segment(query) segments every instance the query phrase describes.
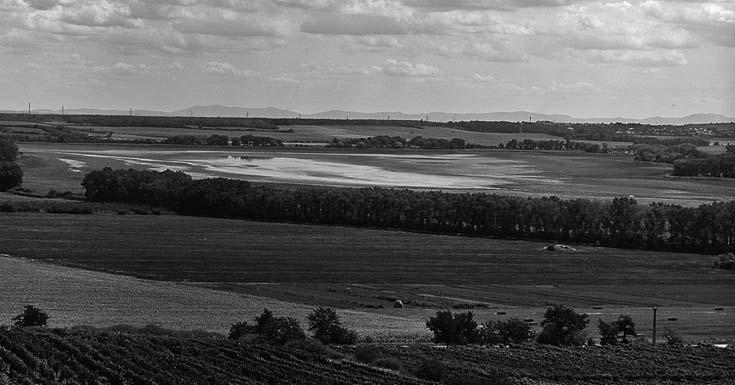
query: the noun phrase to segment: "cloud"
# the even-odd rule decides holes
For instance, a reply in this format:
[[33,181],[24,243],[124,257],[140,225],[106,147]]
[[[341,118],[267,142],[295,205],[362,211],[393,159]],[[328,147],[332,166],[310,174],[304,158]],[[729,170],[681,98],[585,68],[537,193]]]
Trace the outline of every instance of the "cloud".
[[403,0],[402,3],[406,6],[433,11],[462,10],[511,10],[530,7],[555,7],[569,4],[575,2],[570,0]]
[[600,50],[591,52],[590,60],[608,63],[612,63],[627,64],[635,66],[652,67],[660,67],[683,66],[688,63],[687,58],[680,52],[676,50],[637,51],[633,50]]
[[262,36],[273,37],[287,35],[289,27],[286,22],[280,19],[272,17],[268,17],[258,14],[242,13],[218,9],[204,9],[198,10],[187,11],[173,22],[173,28],[177,31],[184,33],[189,33],[230,37],[247,37]]
[[92,70],[94,72],[108,74],[133,75],[139,75],[152,72],[152,68],[145,64],[131,64],[124,62],[118,62],[112,65],[102,65],[93,67]]
[[474,73],[471,80],[483,83],[496,84],[499,82],[496,78],[491,75],[483,75],[476,73]]
[[400,48],[404,46],[396,37],[383,35],[367,35],[365,36],[345,36],[341,37],[341,41],[346,45],[348,49],[362,49],[371,51],[398,48]]
[[357,15],[335,14],[321,14],[307,18],[301,26],[301,31],[306,33],[319,34],[342,35],[399,35],[413,33],[427,33],[438,32],[434,28],[417,20],[401,20],[396,18],[380,15]]
[[100,1],[88,2],[76,2],[69,6],[65,6],[61,8],[62,11],[59,20],[66,23],[74,25],[94,27],[119,27],[132,28],[141,25],[141,21],[130,17],[130,9],[127,5],[105,0]]
[[402,61],[394,59],[387,59],[382,67],[382,72],[388,76],[405,77],[434,77],[440,75],[440,70],[436,67],[420,63],[414,64],[406,61]]
[[205,72],[218,75],[224,75],[238,77],[244,77],[255,76],[259,74],[257,72],[249,69],[241,69],[236,67],[228,62],[224,62],[210,61],[202,68]]
[[59,5],[63,4],[63,2],[58,0],[25,0],[25,4],[26,3],[32,8],[38,10],[47,10],[55,7]]

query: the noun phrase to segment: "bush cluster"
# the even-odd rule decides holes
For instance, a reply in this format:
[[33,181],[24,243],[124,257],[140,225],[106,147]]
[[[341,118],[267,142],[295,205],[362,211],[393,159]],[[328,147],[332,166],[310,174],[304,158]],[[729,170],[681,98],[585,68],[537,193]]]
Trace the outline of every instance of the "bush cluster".
[[[472,312],[454,314],[449,311],[439,311],[427,321],[426,325],[434,334],[434,342],[457,345],[472,344],[499,344],[520,343],[534,339],[534,333],[528,323],[516,318],[494,321],[487,321],[480,326],[473,320],[474,316]],[[554,305],[548,307],[541,324],[543,328],[540,334],[536,337],[536,341],[543,344],[560,345],[582,345],[588,342],[583,332],[589,322],[587,314],[578,314],[571,308],[561,305]],[[627,342],[627,336],[635,336],[634,324],[630,317],[621,315],[619,319],[614,323],[616,331],[620,330],[622,341]]]
[[23,173],[21,167],[16,163],[19,151],[17,146],[13,141],[6,137],[0,136],[0,191],[6,191],[10,189],[21,185],[23,181]]
[[288,342],[302,340],[307,337],[296,320],[289,317],[275,317],[271,311],[264,309],[263,313],[259,316],[255,318],[255,325],[250,325],[245,321],[232,324],[228,338],[233,339],[239,339],[246,335],[254,335],[268,343],[278,345],[284,345]]
[[341,322],[335,310],[327,307],[320,307],[315,309],[308,315],[309,330],[314,332],[313,337],[318,340],[327,345],[332,344],[344,345],[354,344],[357,339],[357,333],[341,326]]

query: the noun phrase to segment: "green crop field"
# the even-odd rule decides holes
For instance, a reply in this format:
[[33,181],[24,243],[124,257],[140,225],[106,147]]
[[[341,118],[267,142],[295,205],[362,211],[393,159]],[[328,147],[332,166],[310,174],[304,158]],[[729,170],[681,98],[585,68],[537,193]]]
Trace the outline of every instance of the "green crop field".
[[[282,224],[176,216],[131,216],[0,213],[1,252],[15,256],[54,261],[67,265],[164,281],[182,282],[191,287],[201,287],[275,298],[292,302],[354,309],[411,320],[411,331],[421,330],[423,322],[437,309],[474,307],[479,318],[497,318],[497,310],[507,311],[507,315],[539,320],[547,303],[560,302],[588,311],[593,320],[613,318],[622,313],[631,313],[640,323],[640,331],[648,333],[651,303],[661,305],[660,317],[676,317],[677,321],[660,321],[692,339],[704,340],[735,338],[732,290],[735,286],[735,274],[711,268],[712,256],[576,246],[577,252],[553,252],[542,250],[546,244],[535,242],[423,234],[338,227]],[[406,309],[392,309],[393,298],[406,302]]]

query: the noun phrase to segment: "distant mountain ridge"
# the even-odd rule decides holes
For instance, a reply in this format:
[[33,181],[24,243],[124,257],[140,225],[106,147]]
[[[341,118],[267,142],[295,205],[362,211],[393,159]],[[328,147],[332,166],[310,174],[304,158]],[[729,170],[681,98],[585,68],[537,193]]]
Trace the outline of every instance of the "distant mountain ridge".
[[[613,118],[578,118],[563,114],[544,114],[527,111],[476,113],[464,113],[434,112],[411,114],[396,111],[368,112],[333,110],[309,114],[302,114],[298,112],[274,107],[255,108],[215,105],[195,106],[171,112],[133,109],[132,114],[138,116],[178,116],[276,118],[333,119],[372,119],[395,120],[426,120],[443,122],[448,121],[470,121],[474,120],[491,121],[549,121],[565,123],[637,123],[657,125],[666,124],[676,125],[691,124],[735,122],[735,117],[728,117],[720,114],[702,113],[693,114],[677,118],[660,116],[638,119],[617,117]],[[129,115],[131,110],[84,109],[64,109],[66,114],[116,115]],[[31,112],[42,114],[59,114],[61,110],[52,110],[40,109]],[[27,111],[0,111],[1,112],[23,113]]]

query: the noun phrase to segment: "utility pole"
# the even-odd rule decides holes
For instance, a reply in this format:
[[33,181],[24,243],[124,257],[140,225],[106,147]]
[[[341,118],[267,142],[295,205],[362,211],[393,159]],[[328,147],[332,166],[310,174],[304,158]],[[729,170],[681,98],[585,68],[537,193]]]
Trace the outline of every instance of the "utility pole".
[[657,313],[658,305],[653,304],[655,305],[651,305],[651,307],[653,311],[653,320],[652,343],[655,347],[656,343],[656,331],[657,317]]
[[132,117],[132,107],[130,107],[129,112],[129,116]]
[[29,100],[28,105],[28,113],[30,116],[31,112],[31,103]]
[[63,118],[64,114],[64,105],[62,105],[61,108],[61,115]]

